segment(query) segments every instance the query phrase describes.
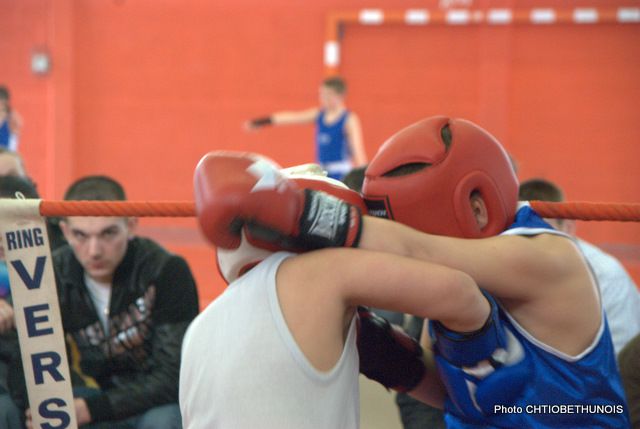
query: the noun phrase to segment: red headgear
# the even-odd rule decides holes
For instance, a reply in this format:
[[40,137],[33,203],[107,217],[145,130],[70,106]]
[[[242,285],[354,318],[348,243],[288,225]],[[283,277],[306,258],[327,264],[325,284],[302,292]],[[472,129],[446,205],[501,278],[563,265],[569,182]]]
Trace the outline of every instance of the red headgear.
[[[216,248],[218,270],[227,283],[231,283],[251,268],[279,249],[265,249],[254,245],[242,229],[241,245],[235,249]],[[361,197],[358,193],[348,188],[340,181],[324,176],[316,175],[315,165],[304,165],[280,170],[289,180],[293,180],[300,188],[311,189],[325,192],[358,207],[364,214],[367,210]]]
[[[384,143],[366,170],[363,193],[370,215],[390,218],[424,232],[455,237],[474,238],[492,236],[501,232],[512,223],[516,211],[518,192],[518,183],[508,156],[498,141],[486,131],[469,121],[441,116],[435,116],[418,122],[400,131]],[[488,211],[488,224],[480,230],[470,204],[470,196],[477,191],[484,201]]]

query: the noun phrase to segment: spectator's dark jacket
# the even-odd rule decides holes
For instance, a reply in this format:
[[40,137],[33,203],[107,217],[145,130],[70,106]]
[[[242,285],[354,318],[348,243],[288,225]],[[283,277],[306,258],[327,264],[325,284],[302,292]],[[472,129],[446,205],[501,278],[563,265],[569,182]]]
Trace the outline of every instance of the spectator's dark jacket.
[[79,383],[100,388],[103,393],[85,398],[93,421],[116,420],[139,414],[153,407],[178,401],[178,382],[182,339],[189,324],[198,313],[198,301],[195,284],[187,263],[180,257],[169,253],[150,240],[142,238],[130,239],[125,257],[114,273],[109,314],[110,335],[106,336],[85,284],[83,269],[68,245],[61,247],[53,255],[60,307],[75,386]]
[[7,384],[8,374],[12,360],[19,356],[19,352],[17,334],[15,328],[4,334],[0,334],[0,394],[5,394],[8,390]]

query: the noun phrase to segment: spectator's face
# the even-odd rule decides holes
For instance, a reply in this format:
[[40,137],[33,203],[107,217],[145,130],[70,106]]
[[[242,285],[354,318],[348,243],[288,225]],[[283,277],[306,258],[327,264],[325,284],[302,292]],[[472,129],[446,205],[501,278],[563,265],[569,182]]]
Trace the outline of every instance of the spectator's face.
[[70,217],[60,223],[61,228],[76,257],[86,272],[93,280],[104,283],[111,283],[116,269],[123,259],[127,249],[129,239],[133,237],[133,230],[136,223],[136,219],[101,217]]
[[0,176],[17,176],[24,177],[25,173],[19,160],[16,156],[6,153],[2,153],[0,156]]

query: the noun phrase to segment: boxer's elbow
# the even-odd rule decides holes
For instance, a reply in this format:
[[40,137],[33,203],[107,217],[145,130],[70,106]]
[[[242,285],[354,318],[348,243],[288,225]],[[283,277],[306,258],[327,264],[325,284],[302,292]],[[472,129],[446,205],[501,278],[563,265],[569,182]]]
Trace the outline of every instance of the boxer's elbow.
[[491,309],[489,302],[484,296],[473,279],[466,273],[458,271],[447,298],[446,314],[439,318],[440,322],[450,329],[459,332],[471,332],[480,329],[484,324],[489,316]]

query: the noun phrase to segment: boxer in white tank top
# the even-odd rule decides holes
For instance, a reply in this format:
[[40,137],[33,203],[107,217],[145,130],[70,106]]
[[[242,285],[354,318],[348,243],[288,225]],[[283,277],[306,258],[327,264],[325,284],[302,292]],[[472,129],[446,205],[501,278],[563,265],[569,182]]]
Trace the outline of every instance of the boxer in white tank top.
[[[233,212],[235,206],[224,206],[219,198],[240,201],[243,195],[231,195],[248,187],[263,196],[283,196],[290,180],[314,193],[306,193],[315,203],[307,214],[314,219],[307,234],[325,243],[351,234],[359,223],[355,216],[363,205],[360,196],[326,178],[317,181],[284,176],[270,160],[255,156],[222,152],[205,155],[196,171],[196,198],[201,226],[206,237],[217,246],[218,267],[229,286],[191,325],[183,343],[180,379],[180,405],[185,429],[214,428],[307,428],[330,429],[359,427],[358,371],[388,387],[415,393],[422,401],[441,405],[446,394],[427,350],[424,355],[416,343],[359,305],[415,314],[424,318],[440,320],[464,332],[477,330],[485,324],[491,306],[468,274],[444,266],[393,254],[353,248],[330,248],[303,253],[271,252],[255,247],[244,229],[233,247],[226,239],[235,233],[233,216],[217,217],[215,210],[226,207]],[[282,211],[286,208],[277,204],[261,205],[260,210]],[[391,228],[403,227],[386,221]],[[357,340],[354,319],[359,325]]]
[[180,378],[180,399],[185,427],[192,428],[356,428],[359,421],[358,362],[355,327],[352,317],[348,327],[344,348],[335,365],[327,371],[318,370],[301,351],[288,327],[281,309],[276,288],[276,273],[282,262],[293,254],[280,252],[271,256],[234,283],[198,317],[189,329],[183,344],[183,360]]

